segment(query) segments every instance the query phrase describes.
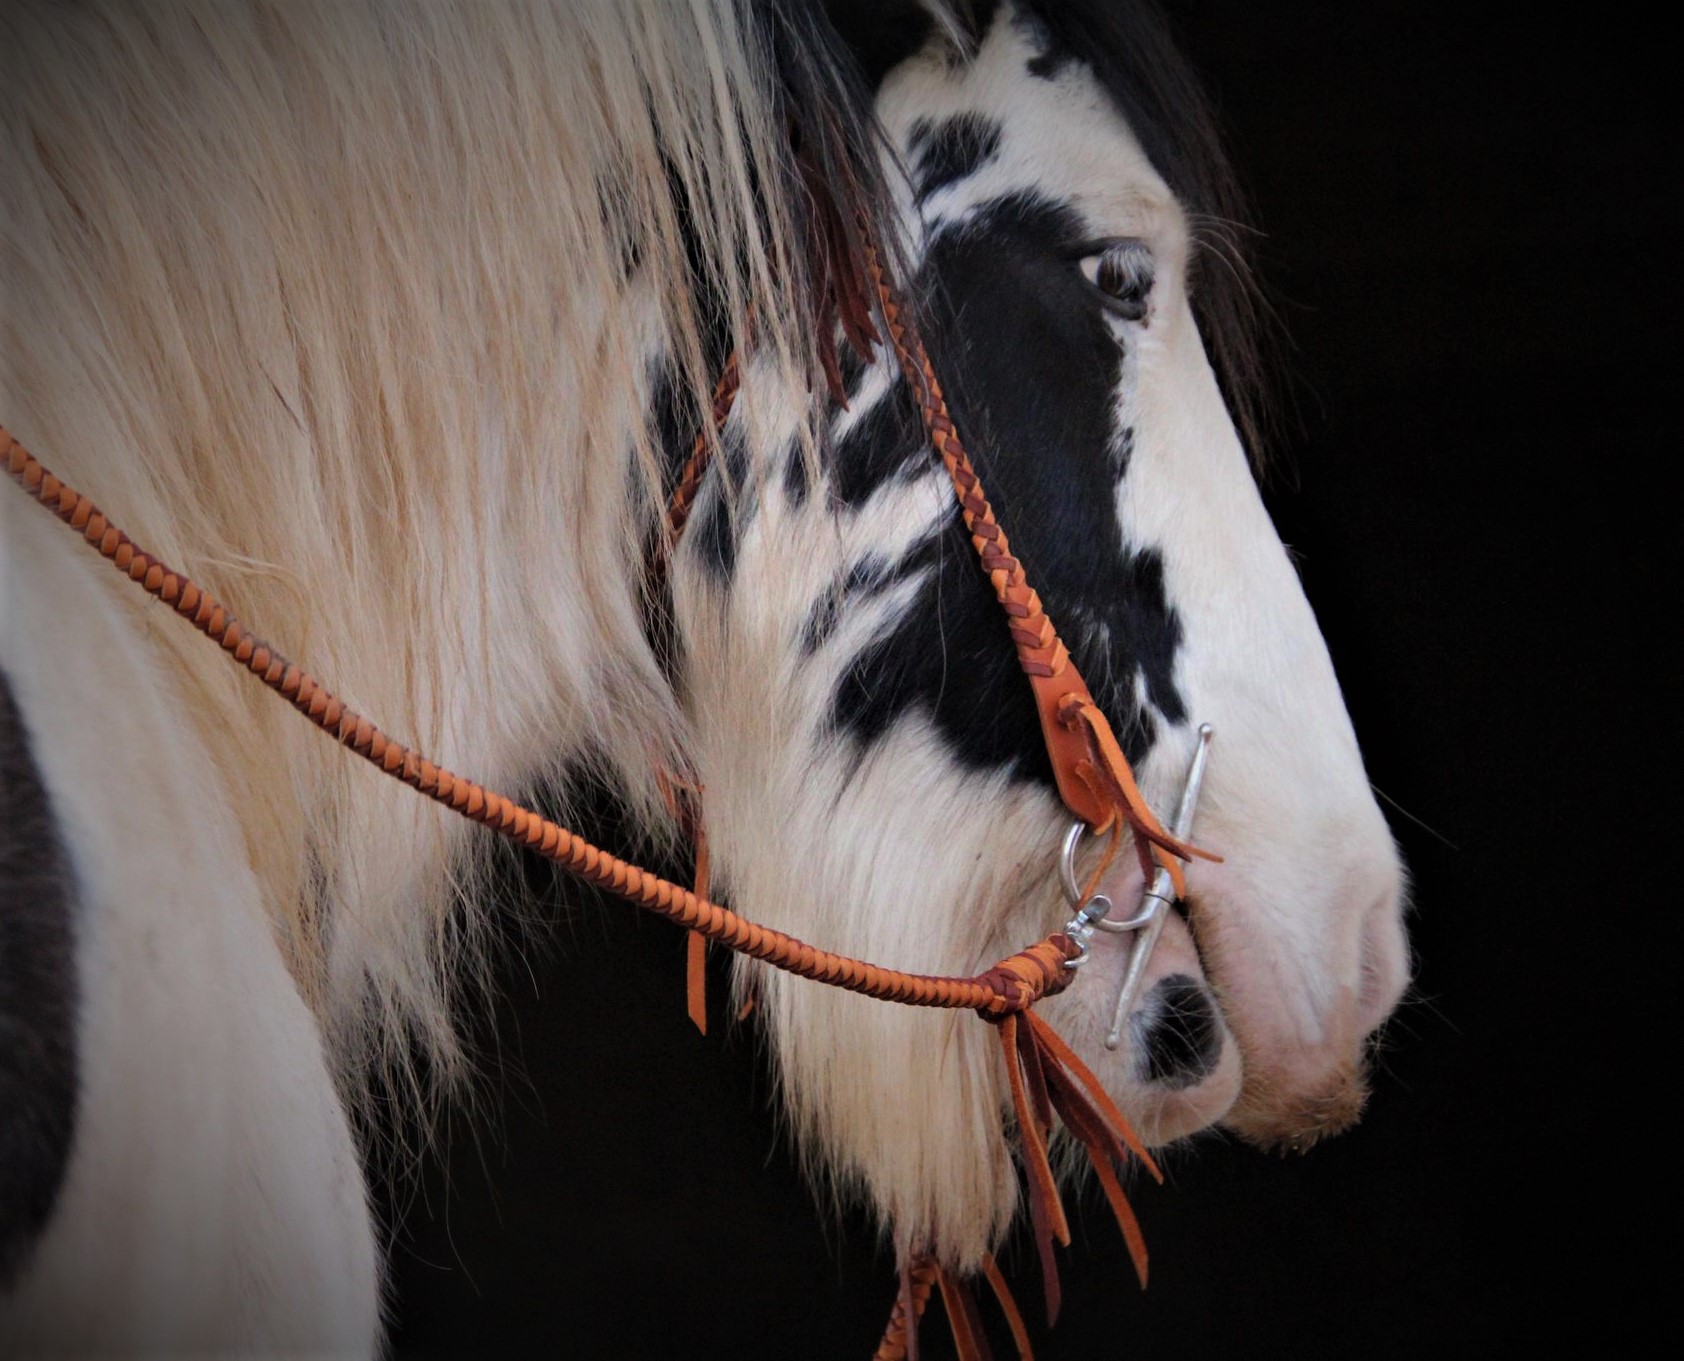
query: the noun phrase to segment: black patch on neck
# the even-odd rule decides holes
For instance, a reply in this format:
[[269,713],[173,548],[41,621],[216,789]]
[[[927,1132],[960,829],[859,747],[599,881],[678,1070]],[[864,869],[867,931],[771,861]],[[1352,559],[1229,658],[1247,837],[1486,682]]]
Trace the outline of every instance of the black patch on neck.
[[892,564],[877,555],[868,555],[854,564],[836,588],[824,596],[812,607],[802,631],[802,651],[804,656],[812,655],[828,642],[841,622],[847,607],[870,599],[880,594],[915,568],[908,563]]
[[31,757],[26,732],[4,673],[0,673],[0,788],[5,791],[7,815],[0,819],[0,1291],[15,1278],[51,1215],[65,1173],[75,1127],[79,1086],[76,1041],[77,992],[73,913],[75,898],[71,874],[40,774]]
[[913,177],[917,200],[921,203],[940,190],[974,174],[998,155],[1002,134],[1000,123],[977,114],[963,114],[936,123],[919,119],[911,129],[908,146],[914,166]]
[[744,493],[750,470],[746,445],[740,425],[730,423],[722,433],[716,463],[708,472],[684,539],[718,586],[728,588],[734,575],[742,533],[755,515],[758,499]]
[[[1182,629],[1165,596],[1161,556],[1123,544],[1114,498],[1127,442],[1114,427],[1114,401],[1123,355],[1071,253],[1083,238],[1083,226],[1068,207],[1031,195],[1015,195],[988,206],[963,227],[944,232],[930,245],[920,282],[929,299],[923,323],[925,341],[947,391],[953,416],[1012,545],[1132,760],[1139,761],[1155,738],[1155,720],[1137,701],[1137,682],[1166,721],[1186,720],[1172,672]],[[863,652],[838,685],[832,716],[838,728],[863,744],[877,740],[900,715],[914,709],[930,715],[956,757],[975,768],[1007,767],[1050,784],[1051,772],[1032,698],[992,590],[980,572],[956,507],[948,526],[921,553],[927,581],[901,622]],[[903,385],[885,405],[898,415],[872,413],[838,449],[837,488],[846,504],[858,506],[886,478],[935,466]]]

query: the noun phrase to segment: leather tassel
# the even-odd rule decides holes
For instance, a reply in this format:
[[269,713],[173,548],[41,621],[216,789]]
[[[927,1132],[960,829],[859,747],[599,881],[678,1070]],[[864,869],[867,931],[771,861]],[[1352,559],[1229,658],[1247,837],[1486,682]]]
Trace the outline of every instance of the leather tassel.
[[1106,1131],[1094,1120],[1091,1111],[1066,1100],[1062,1092],[1055,1098],[1060,1115],[1066,1126],[1085,1148],[1123,1235],[1140,1284],[1144,1288],[1147,1283],[1147,1250],[1137,1220],[1127,1199],[1116,1171],[1118,1150]]
[[937,1277],[959,1361],[992,1361],[992,1354],[982,1327],[975,1300],[967,1284],[937,1265]]
[[1161,1171],[1136,1133],[1106,1092],[1099,1079],[1045,1020],[1030,1010],[1024,1016],[1044,1054],[1054,1061],[1047,1068],[1064,1079],[1064,1087],[1070,1099],[1090,1107],[1105,1129],[1131,1154],[1141,1162],[1160,1185],[1163,1179]]
[[[684,779],[665,769],[658,769],[657,785],[669,812],[677,823],[682,834],[692,844],[694,860],[693,892],[697,898],[708,899],[711,887],[711,860],[702,809],[703,789],[697,782]],[[687,932],[686,979],[686,1008],[688,1017],[703,1036],[707,1034],[706,983],[706,959],[707,939],[698,932]]]
[[[919,1350],[917,1332],[933,1283],[939,1286],[959,1361],[992,1361],[992,1354],[971,1283],[946,1272],[930,1254],[920,1254],[901,1264],[899,1290],[886,1332],[872,1361],[918,1361]],[[982,1270],[1008,1323],[1019,1361],[1035,1361],[1027,1329],[1011,1291],[992,1256],[984,1256]]]
[[1055,1323],[1061,1306],[1061,1290],[1053,1248],[1054,1240],[1066,1247],[1070,1242],[1069,1228],[1048,1159],[1046,1139],[1048,1130],[1041,1125],[1031,1100],[1021,1058],[1019,1034],[1025,1030],[1022,1014],[1007,1014],[998,1025],[1017,1122],[1029,1196],[1032,1226],[1042,1270],[1048,1325]]
[[688,1017],[703,1037],[707,1034],[706,993],[706,981],[705,966],[707,941],[703,936],[693,931],[687,934],[686,999]]
[[1151,1155],[1096,1077],[1050,1025],[1030,1010],[1002,1018],[998,1025],[1018,1127],[1035,1240],[1041,1264],[1049,1327],[1056,1323],[1062,1299],[1053,1244],[1070,1245],[1070,1231],[1046,1152],[1054,1112],[1089,1153],[1142,1285],[1146,1284],[1148,1264],[1145,1242],[1118,1175],[1118,1168],[1131,1157],[1138,1159],[1159,1182],[1163,1177]]
[[1005,1316],[1017,1349],[1019,1361],[1035,1361],[1025,1322],[1009,1287],[995,1260],[990,1254],[983,1258],[983,1272]]
[[[691,1021],[704,1037],[707,1033],[706,986],[706,938],[693,931],[688,933],[686,983],[687,1012]],[[705,829],[698,816],[693,823],[695,854],[694,892],[698,898],[708,899],[711,883],[709,850]]]
[[1062,1121],[1087,1151],[1129,1251],[1142,1288],[1148,1281],[1148,1256],[1143,1234],[1118,1177],[1118,1169],[1132,1154],[1161,1184],[1162,1174],[1142,1142],[1104,1090],[1098,1079],[1045,1021],[1030,1013],[1026,1022],[1043,1054],[1043,1067],[1048,1073],[1049,1096]]
[[1123,1237],[1140,1285],[1144,1289],[1148,1284],[1148,1252],[1142,1231],[1122,1186],[1113,1160],[1101,1144],[1078,1134],[1086,1148]]
[[918,1326],[936,1279],[937,1269],[933,1257],[927,1254],[916,1254],[909,1257],[903,1255],[899,1267],[899,1286],[896,1300],[882,1339],[873,1355],[873,1361],[919,1361]]

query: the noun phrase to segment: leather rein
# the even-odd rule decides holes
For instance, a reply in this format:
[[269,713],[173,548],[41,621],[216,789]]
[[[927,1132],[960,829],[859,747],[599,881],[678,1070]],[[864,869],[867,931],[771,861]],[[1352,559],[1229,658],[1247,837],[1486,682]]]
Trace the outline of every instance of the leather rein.
[[[572,875],[690,930],[693,1018],[702,941],[712,941],[798,976],[903,1005],[974,1010],[996,1027],[1005,1059],[1051,1323],[1059,1309],[1059,1289],[1051,1242],[1069,1245],[1070,1232],[1046,1153],[1055,1113],[1089,1153],[1144,1285],[1146,1250],[1117,1173],[1131,1155],[1161,1180],[1150,1154],[1089,1068],[1033,1009],[1035,1003],[1070,986],[1100,915],[1096,872],[1081,897],[1086,904],[1066,926],[971,977],[908,973],[818,948],[780,931],[752,922],[707,898],[707,859],[697,798],[675,796],[668,801],[696,844],[698,879],[693,891],[613,855],[526,806],[438,765],[349,708],[318,680],[251,632],[211,594],[137,545],[87,497],[52,474],[1,425],[0,460],[14,480],[145,592],[166,604],[330,737],[428,798],[563,866]],[[919,405],[925,431],[948,473],[977,557],[1008,620],[1011,637],[1032,690],[1060,796],[1081,827],[1110,837],[1107,864],[1126,825],[1148,882],[1166,874],[1178,897],[1185,891],[1178,859],[1214,858],[1167,831],[1147,806],[1112,730],[1014,555],[953,421],[931,359],[900,305],[862,217],[859,248],[898,364]],[[916,1356],[916,1321],[934,1285],[939,1285],[963,1359],[987,1353],[967,1285],[946,1271],[928,1244],[902,1255],[900,1294],[878,1357]],[[681,534],[715,444],[703,431],[677,483],[655,572]],[[734,351],[724,366],[710,411],[715,432],[724,426],[740,385],[740,364]],[[843,308],[843,327],[861,353],[881,342],[867,307]],[[991,1258],[983,1272],[1000,1299],[1022,1354],[1029,1354],[1021,1318]]]

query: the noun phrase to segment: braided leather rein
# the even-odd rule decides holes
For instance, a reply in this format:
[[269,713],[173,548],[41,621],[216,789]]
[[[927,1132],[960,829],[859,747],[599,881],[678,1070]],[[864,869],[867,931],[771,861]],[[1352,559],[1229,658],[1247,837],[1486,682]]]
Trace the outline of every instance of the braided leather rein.
[[1067,984],[1065,962],[1077,953],[1068,937],[1057,933],[973,977],[930,976],[885,968],[814,947],[775,929],[760,926],[671,882],[615,856],[525,806],[454,773],[391,738],[336,697],[326,686],[251,632],[210,593],[139,547],[88,498],[52,474],[6,429],[0,425],[0,456],[13,479],[142,589],[169,606],[334,740],[428,797],[559,864],[583,880],[731,948],[798,975],[885,1000],[918,1006],[975,1009],[994,1016],[1022,1010]]

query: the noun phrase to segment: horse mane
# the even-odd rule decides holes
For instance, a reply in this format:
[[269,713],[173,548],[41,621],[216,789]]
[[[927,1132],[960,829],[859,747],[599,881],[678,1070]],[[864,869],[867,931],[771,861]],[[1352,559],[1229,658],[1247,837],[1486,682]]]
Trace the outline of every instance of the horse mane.
[[[816,5],[578,4],[548,7],[356,3],[70,7],[32,0],[0,12],[0,101],[9,183],[0,229],[8,301],[0,320],[0,403],[9,424],[162,554],[379,719],[443,760],[510,788],[559,787],[563,769],[604,777],[652,839],[665,825],[653,771],[675,759],[683,723],[640,624],[641,562],[666,477],[650,392],[666,380],[690,429],[703,429],[720,341],[754,334],[755,352],[804,381],[821,371],[813,321],[826,307],[813,258],[814,218],[885,203],[866,90]],[[184,631],[151,625],[116,595],[111,608],[149,633],[218,767],[288,966],[317,1016],[353,1109],[384,1088],[413,1108],[467,1072],[454,1012],[485,983],[490,928],[483,846],[403,791],[388,791],[224,668]]]

